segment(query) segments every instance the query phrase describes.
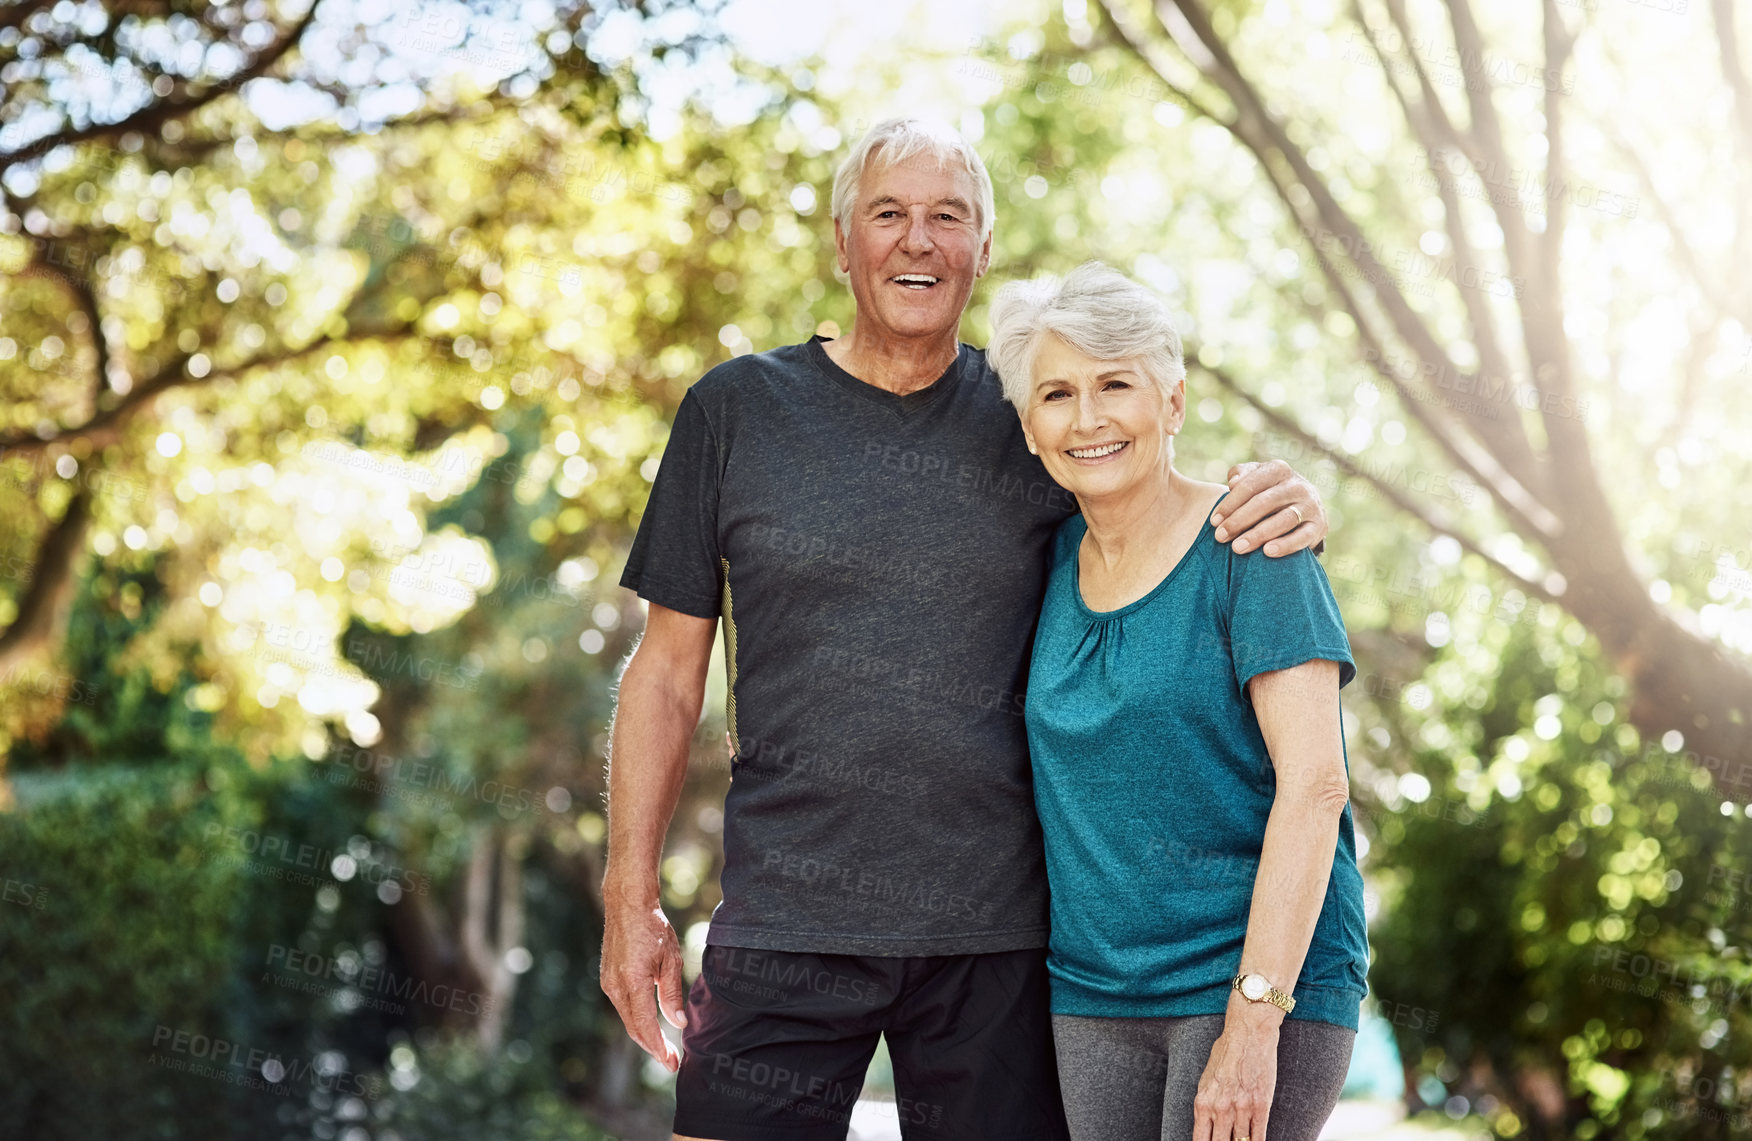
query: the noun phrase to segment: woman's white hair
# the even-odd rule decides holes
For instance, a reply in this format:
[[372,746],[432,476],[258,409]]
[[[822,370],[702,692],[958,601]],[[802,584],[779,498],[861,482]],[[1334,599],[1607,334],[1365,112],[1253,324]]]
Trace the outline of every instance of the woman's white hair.
[[831,218],[845,228],[858,198],[862,177],[873,161],[879,158],[883,163],[902,163],[926,155],[940,168],[953,167],[968,173],[975,184],[976,201],[972,204],[978,215],[981,243],[992,233],[995,210],[993,183],[981,158],[965,137],[944,123],[918,118],[893,118],[877,123],[860,139],[838,169],[834,179],[831,202]]
[[1148,288],[1099,261],[1087,262],[1062,277],[1045,276],[1006,284],[997,291],[989,310],[992,331],[987,351],[988,362],[1001,379],[1004,398],[1019,409],[1025,408],[1034,383],[1033,366],[1043,335],[1053,333],[1083,354],[1098,360],[1137,359],[1146,375],[1167,393],[1185,377],[1182,342],[1164,302]]

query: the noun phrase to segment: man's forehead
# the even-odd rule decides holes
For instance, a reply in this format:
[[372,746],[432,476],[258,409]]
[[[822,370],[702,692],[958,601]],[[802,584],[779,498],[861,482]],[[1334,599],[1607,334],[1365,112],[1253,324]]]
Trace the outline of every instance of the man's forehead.
[[933,202],[948,198],[960,198],[970,203],[973,199],[974,182],[970,174],[957,166],[946,164],[940,166],[930,158],[921,156],[898,163],[885,162],[879,159],[873,161],[860,181],[861,198],[867,201],[880,197],[899,197],[925,202]]

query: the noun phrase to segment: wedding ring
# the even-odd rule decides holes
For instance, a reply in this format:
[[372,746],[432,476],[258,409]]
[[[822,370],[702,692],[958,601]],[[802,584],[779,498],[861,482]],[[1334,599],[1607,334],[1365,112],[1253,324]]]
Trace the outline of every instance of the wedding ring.
[[[1305,521],[1301,509],[1292,503],[1287,509],[1294,513],[1297,519],[1298,525]],[[1236,1141],[1250,1141],[1246,1138],[1237,1138]]]

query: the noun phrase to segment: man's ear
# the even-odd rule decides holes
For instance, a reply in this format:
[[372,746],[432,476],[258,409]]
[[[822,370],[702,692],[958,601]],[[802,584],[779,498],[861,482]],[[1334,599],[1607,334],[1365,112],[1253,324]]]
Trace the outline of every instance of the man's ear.
[[835,219],[834,224],[836,255],[839,268],[842,273],[849,273],[849,256],[847,250],[847,241],[845,233],[839,220]]
[[989,271],[991,248],[993,235],[988,232],[982,246],[979,263],[975,275],[977,279],[983,277]]

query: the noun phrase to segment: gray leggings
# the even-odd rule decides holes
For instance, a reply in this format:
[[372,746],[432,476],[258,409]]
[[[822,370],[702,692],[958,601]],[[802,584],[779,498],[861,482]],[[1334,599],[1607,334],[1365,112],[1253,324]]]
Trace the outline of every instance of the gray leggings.
[[[1053,1014],[1052,1019],[1062,1094],[1073,1141],[1185,1141],[1192,1136],[1197,1085],[1224,1025],[1224,1016],[1109,1018]],[[1269,1117],[1267,1141],[1316,1141],[1342,1090],[1356,1036],[1354,1030],[1312,1020],[1285,1019],[1279,1034],[1277,1083]]]

